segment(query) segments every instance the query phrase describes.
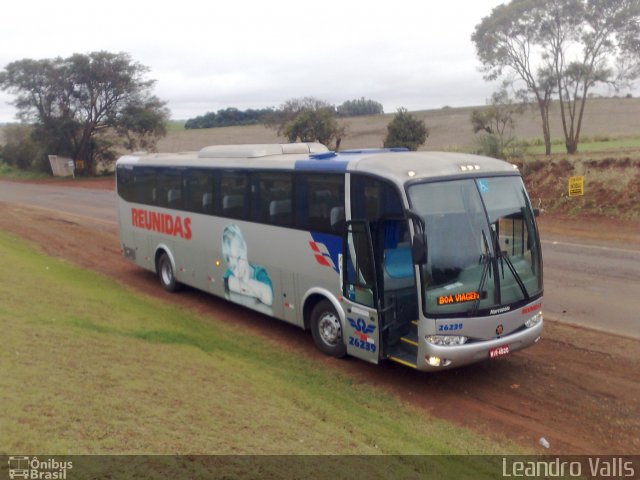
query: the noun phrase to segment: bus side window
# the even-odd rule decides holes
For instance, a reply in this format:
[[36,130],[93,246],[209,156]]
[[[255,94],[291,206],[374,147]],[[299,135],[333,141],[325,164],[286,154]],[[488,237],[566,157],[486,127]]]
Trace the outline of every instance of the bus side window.
[[254,190],[253,212],[252,216],[253,220],[263,223],[284,226],[291,226],[293,221],[293,211],[292,207],[293,189],[293,175],[290,173],[268,172],[254,174]]
[[156,205],[156,169],[152,167],[134,167],[134,173],[135,195],[134,201],[138,203],[149,205]]
[[344,176],[315,172],[300,175],[296,183],[300,186],[296,204],[296,225],[300,228],[317,232],[340,234],[344,231]]
[[186,172],[184,176],[185,196],[185,209],[194,213],[215,214],[216,210],[214,209],[215,199],[214,195],[217,190],[215,181],[216,175],[214,170],[206,170],[190,170]]
[[220,188],[221,192],[221,214],[226,217],[247,220],[249,219],[249,174],[242,172],[222,172]]
[[116,170],[117,186],[118,195],[123,199],[127,201],[134,201],[134,187],[133,183],[134,181],[134,177],[133,166],[129,165],[119,165]]
[[156,198],[157,206],[162,207],[181,210],[183,208],[182,197],[182,172],[176,168],[163,168],[158,170],[156,178],[156,184],[157,194]]

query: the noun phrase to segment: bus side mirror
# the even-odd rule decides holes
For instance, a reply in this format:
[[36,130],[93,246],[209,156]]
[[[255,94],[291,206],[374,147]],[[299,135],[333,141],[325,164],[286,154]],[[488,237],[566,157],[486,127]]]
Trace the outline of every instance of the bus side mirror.
[[412,259],[415,265],[424,265],[427,261],[427,247],[426,240],[424,234],[417,233],[413,235],[412,250]]

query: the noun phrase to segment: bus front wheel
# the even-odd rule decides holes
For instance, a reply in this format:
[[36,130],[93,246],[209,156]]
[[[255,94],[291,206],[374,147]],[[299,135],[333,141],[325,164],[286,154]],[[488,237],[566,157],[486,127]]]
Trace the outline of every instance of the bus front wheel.
[[171,261],[169,257],[166,253],[162,253],[158,259],[157,264],[157,273],[159,280],[161,284],[164,289],[170,292],[175,292],[179,290],[180,285],[176,280],[173,268]]
[[313,339],[317,347],[325,354],[336,357],[344,357],[346,354],[346,347],[343,340],[343,331],[339,316],[331,302],[327,300],[321,300],[313,309],[311,315],[310,322]]

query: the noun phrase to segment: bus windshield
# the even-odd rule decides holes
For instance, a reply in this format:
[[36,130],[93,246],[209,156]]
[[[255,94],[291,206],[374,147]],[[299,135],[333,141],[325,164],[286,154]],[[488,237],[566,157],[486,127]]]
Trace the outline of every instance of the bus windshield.
[[478,316],[506,312],[539,296],[542,292],[542,273],[540,247],[533,214],[521,177],[509,176],[410,184],[408,191],[411,207],[424,219],[428,251],[427,261],[422,267],[423,296],[425,313],[431,317]]

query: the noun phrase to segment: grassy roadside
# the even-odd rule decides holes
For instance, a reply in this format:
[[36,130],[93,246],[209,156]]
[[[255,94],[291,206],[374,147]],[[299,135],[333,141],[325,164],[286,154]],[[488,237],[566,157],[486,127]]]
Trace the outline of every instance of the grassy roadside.
[[0,159],[0,178],[5,178],[21,180],[35,180],[40,179],[51,178],[51,175],[41,172],[34,171],[28,170],[22,170],[14,167],[5,163]]
[[[602,135],[597,135],[593,137],[587,137],[581,140],[578,147],[580,153],[605,152],[618,149],[640,149],[640,137],[623,137],[619,138]],[[566,154],[566,148],[563,140],[559,139],[552,140],[551,151],[552,154]],[[528,154],[542,155],[546,151],[544,146],[538,139],[537,143],[526,148]]]
[[[206,322],[191,313],[131,292],[108,279],[33,251],[18,239],[0,232],[0,270],[6,273],[0,279],[0,328],[4,335],[0,355],[0,453],[103,454],[125,453],[130,454],[339,454],[358,455],[381,454],[523,454],[521,448],[511,444],[497,444],[474,433],[429,417],[368,385],[354,384],[348,377],[282,351],[262,339],[245,334],[241,328],[208,318]],[[463,461],[442,457],[441,471],[477,478],[478,472]],[[417,468],[393,456],[398,468]]]

